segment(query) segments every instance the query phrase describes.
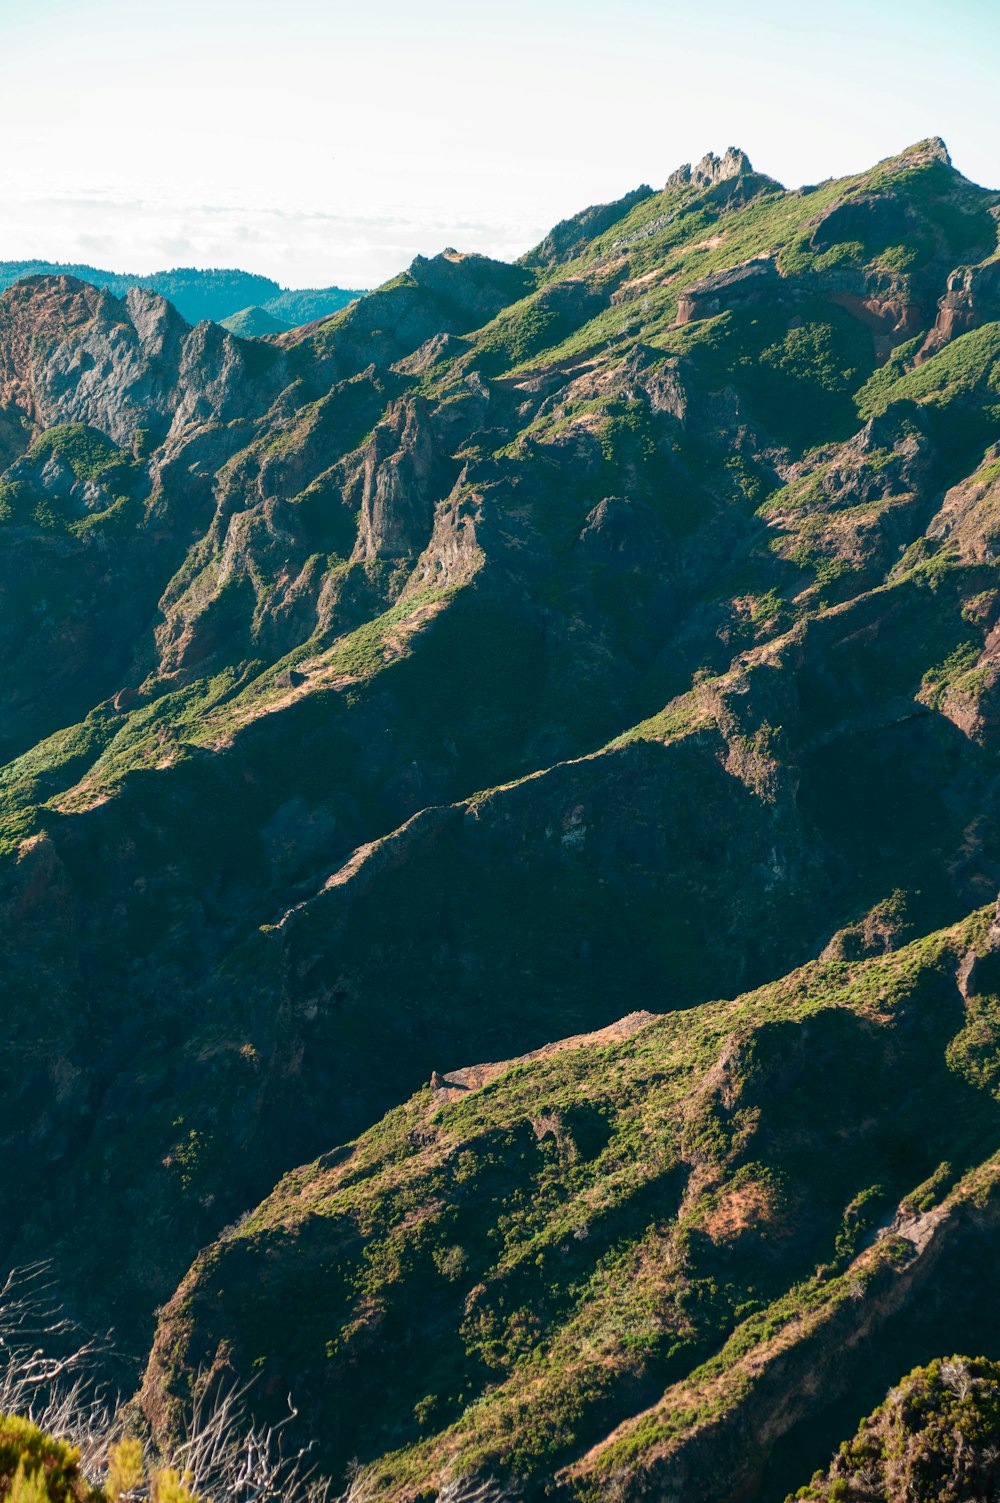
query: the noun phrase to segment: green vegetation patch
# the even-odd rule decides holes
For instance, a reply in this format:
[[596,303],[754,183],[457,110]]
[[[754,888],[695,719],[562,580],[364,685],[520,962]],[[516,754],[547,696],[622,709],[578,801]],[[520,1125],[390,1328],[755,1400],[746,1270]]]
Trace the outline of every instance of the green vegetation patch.
[[30,457],[43,463],[52,455],[68,463],[76,480],[101,482],[109,486],[124,482],[134,464],[133,455],[117,448],[107,436],[99,430],[82,423],[72,423],[53,426],[45,431],[34,440],[29,451]]
[[64,1441],[49,1436],[27,1418],[18,1415],[0,1414],[0,1497],[7,1503],[94,1503],[103,1495],[88,1484],[81,1471],[79,1450]]
[[844,1442],[826,1473],[819,1473],[793,1497],[813,1503],[849,1503],[860,1496],[873,1503],[960,1503],[993,1495],[997,1486],[997,1452],[1000,1448],[1000,1363],[957,1355],[914,1369],[861,1424],[855,1438]]
[[[963,334],[943,347],[919,367],[901,373],[891,382],[885,381],[885,369],[879,372],[878,381],[860,391],[857,399],[858,411],[866,418],[885,411],[891,403],[908,400],[940,407],[948,406],[958,398],[969,397],[981,389],[989,401],[991,394],[1000,400],[1000,323],[991,323]],[[890,369],[895,373],[902,361],[913,352],[913,342],[896,349]]]

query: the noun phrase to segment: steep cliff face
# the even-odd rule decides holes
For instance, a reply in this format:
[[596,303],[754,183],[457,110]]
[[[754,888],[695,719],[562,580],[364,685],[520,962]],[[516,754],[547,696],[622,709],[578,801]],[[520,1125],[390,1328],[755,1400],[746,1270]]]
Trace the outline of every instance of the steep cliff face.
[[194,420],[224,422],[232,415],[247,415],[246,364],[237,341],[216,326],[204,324],[192,330],[162,297],[136,287],[123,300],[68,277],[36,277],[18,283],[4,295],[0,340],[0,400],[16,409],[37,430],[80,421],[97,428],[122,449],[134,446],[142,429],[146,448],[180,431]]
[[[186,323],[159,297],[135,290],[123,302],[66,277],[24,281],[0,297],[0,735],[0,923],[6,1048],[0,1118],[1,1253],[9,1263],[51,1254],[67,1298],[94,1327],[115,1324],[128,1375],[146,1360],[154,1317],[196,1254],[294,1167],[363,1132],[431,1077],[473,1060],[509,1059],[636,1012],[692,1012],[662,1027],[697,1030],[700,1005],[763,987],[824,953],[823,988],[848,985],[840,971],[967,918],[1000,887],[996,688],[1000,601],[995,554],[1000,428],[1000,330],[987,301],[999,196],[965,182],[932,140],[855,178],[789,193],[733,151],[566,222],[515,267],[446,250],[326,320],[262,341]],[[835,1233],[812,1209],[761,1262],[696,1276],[733,1286],[705,1325],[695,1309],[634,1315],[638,1353],[567,1389],[543,1444],[517,1377],[497,1467],[586,1492],[642,1456],[649,1489],[702,1464],[691,1417],[675,1424],[685,1443],[610,1436],[683,1376],[670,1343],[700,1362],[734,1330],[740,1304],[798,1286]],[[434,1393],[402,1394],[364,1458],[422,1440],[391,1486],[435,1486],[470,1395],[563,1329],[524,1317],[524,1333],[447,1367]],[[185,1331],[173,1376],[162,1334],[145,1393],[159,1424],[164,1387],[230,1342],[241,1373],[259,1356],[230,1312]],[[647,1219],[614,1233],[617,1258],[654,1218],[662,1238],[638,1257],[655,1283],[695,1159],[679,1157]],[[750,1489],[782,1436],[812,1421],[799,1399],[794,1420],[750,1444],[762,1411],[750,1405],[728,1439]],[[847,1135],[887,1118],[881,1062]],[[318,1416],[330,1370],[308,1359],[296,1399]],[[350,1370],[371,1393],[384,1381],[381,1337]],[[901,1198],[910,1184],[885,1144],[872,1176]],[[844,1139],[815,1122],[812,1153],[838,1160]],[[572,1286],[582,1312],[606,1267],[594,1262]],[[835,1221],[867,1186],[846,1167]],[[698,1073],[683,1075],[674,1113],[700,1091]],[[747,1204],[772,1204],[754,1171]]]

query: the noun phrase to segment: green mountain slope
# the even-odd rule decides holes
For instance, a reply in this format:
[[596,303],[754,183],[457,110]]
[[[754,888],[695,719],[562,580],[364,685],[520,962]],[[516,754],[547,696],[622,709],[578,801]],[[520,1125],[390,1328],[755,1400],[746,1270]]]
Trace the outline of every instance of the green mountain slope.
[[[560,225],[516,266],[448,249],[326,318],[261,341],[191,326],[167,300],[134,287],[122,298],[66,275],[23,279],[0,297],[0,1255],[9,1264],[50,1256],[71,1307],[94,1329],[114,1324],[121,1383],[137,1379],[154,1339],[157,1311],[196,1264],[158,1335],[143,1400],[161,1428],[174,1422],[168,1397],[230,1348],[234,1371],[295,1377],[295,1401],[327,1434],[325,1460],[337,1477],[353,1455],[402,1497],[461,1463],[530,1488],[658,1488],[702,1469],[698,1416],[768,1352],[769,1311],[812,1312],[852,1404],[846,1427],[825,1431],[808,1384],[778,1424],[757,1402],[723,1404],[733,1424],[712,1432],[749,1497],[772,1465],[786,1492],[827,1462],[832,1447],[913,1363],[967,1344],[927,1327],[936,1344],[887,1362],[862,1404],[854,1349],[872,1364],[883,1329],[847,1322],[840,1222],[859,1195],[886,1216],[944,1163],[959,1243],[976,1220],[993,1130],[988,1011],[967,1024],[962,959],[987,942],[982,918],[999,888],[997,694],[1000,591],[1000,196],[962,179],[938,140],[921,143],[867,173],[791,193],[728,152]],[[499,1287],[517,1263],[517,1301],[449,1326],[472,1285],[437,1285],[419,1252],[381,1239],[399,1125],[419,1119],[429,1179],[412,1182],[415,1227],[431,1216],[444,1130],[420,1087],[471,1061],[511,1059],[641,1011],[664,1015],[623,1049],[655,1049],[619,1099],[588,1113],[607,1057],[578,1049],[580,1073],[556,1087],[591,1148],[541,1160],[505,1085],[457,1106],[446,1153],[471,1155],[467,1235],[481,1284]],[[723,1253],[699,1227],[692,1279],[703,1292],[682,1300],[664,1263],[700,1153],[676,1126],[725,1051],[720,1037],[701,1058],[691,1041],[744,1010],[765,1040],[803,1037],[798,989],[817,985],[823,1067],[846,1095],[842,1120],[824,1088],[795,1096],[803,1160],[792,1162],[797,1128],[763,1124],[747,1159],[721,1131],[711,1194],[785,1207],[776,1226]],[[351,1288],[333,1278],[325,1208],[315,1218],[316,1262],[302,1261],[301,1289],[275,1255],[274,1303],[261,1298],[259,1329],[237,1289],[266,1284],[285,1174],[358,1138],[370,1165],[372,1199],[350,1236]],[[663,1114],[661,1163],[643,1137],[621,1159],[660,1187],[603,1242],[572,1239],[564,1280],[562,1205],[599,1195],[630,1112]],[[419,1355],[400,1357],[384,1416],[334,1424],[332,1394],[389,1392],[386,1331],[451,1329],[433,1387]],[[592,1330],[606,1330],[601,1280],[640,1269],[664,1301],[591,1350]],[[885,1018],[865,1000],[865,977],[911,998]],[[327,1196],[327,1168],[297,1172],[304,1202]],[[250,1238],[219,1233],[264,1200]],[[496,1191],[477,1164],[496,1129]],[[811,1336],[793,1340],[790,1371],[808,1371]],[[897,1243],[850,1244],[850,1256],[876,1261]],[[785,1392],[768,1366],[760,1404]]]
[[293,325],[275,317],[261,306],[255,305],[243,309],[220,320],[222,326],[235,335],[245,338],[259,337],[288,331]]
[[817,1403],[878,1393],[889,1373],[935,1352],[944,1332],[1000,1338],[995,1299],[984,1299],[997,1218],[998,1111],[992,1050],[1000,933],[987,914],[874,961],[818,963],[745,997],[655,1019],[640,1013],[593,1039],[569,1040],[521,1062],[443,1075],[359,1140],[286,1177],[268,1200],[202,1255],[163,1315],[146,1384],[147,1409],[166,1433],[175,1400],[220,1358],[239,1373],[258,1372],[277,1413],[290,1387],[310,1406],[306,1422],[337,1476],[353,1457],[372,1464],[374,1496],[417,1499],[459,1476],[510,1487],[510,1496],[694,1496],[707,1500],[744,1497],[781,1441],[806,1445]]

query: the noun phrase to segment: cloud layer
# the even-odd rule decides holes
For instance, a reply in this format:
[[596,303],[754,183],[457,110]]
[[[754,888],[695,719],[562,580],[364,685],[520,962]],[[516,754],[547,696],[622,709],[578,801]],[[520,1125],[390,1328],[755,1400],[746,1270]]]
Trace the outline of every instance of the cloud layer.
[[372,286],[396,274],[417,254],[434,254],[448,245],[510,259],[525,251],[549,227],[541,217],[536,222],[453,218],[440,211],[419,217],[404,213],[343,214],[232,204],[190,203],[138,197],[112,190],[24,195],[6,201],[0,255],[3,259],[40,259],[89,263],[103,268],[144,273],[175,266],[239,266],[272,276],[284,286]]

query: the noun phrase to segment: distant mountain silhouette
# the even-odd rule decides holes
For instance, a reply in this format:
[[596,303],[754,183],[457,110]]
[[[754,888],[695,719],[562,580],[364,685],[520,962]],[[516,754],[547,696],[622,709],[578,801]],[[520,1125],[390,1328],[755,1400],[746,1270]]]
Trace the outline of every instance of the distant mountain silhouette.
[[152,289],[168,299],[189,323],[197,323],[206,319],[219,323],[252,307],[263,309],[283,330],[328,315],[347,305],[359,291],[334,287],[314,289],[284,289],[274,279],[237,269],[174,268],[144,275],[112,272],[87,265],[32,260],[0,262],[0,292],[27,276],[46,274],[70,275],[121,296],[133,285]]

